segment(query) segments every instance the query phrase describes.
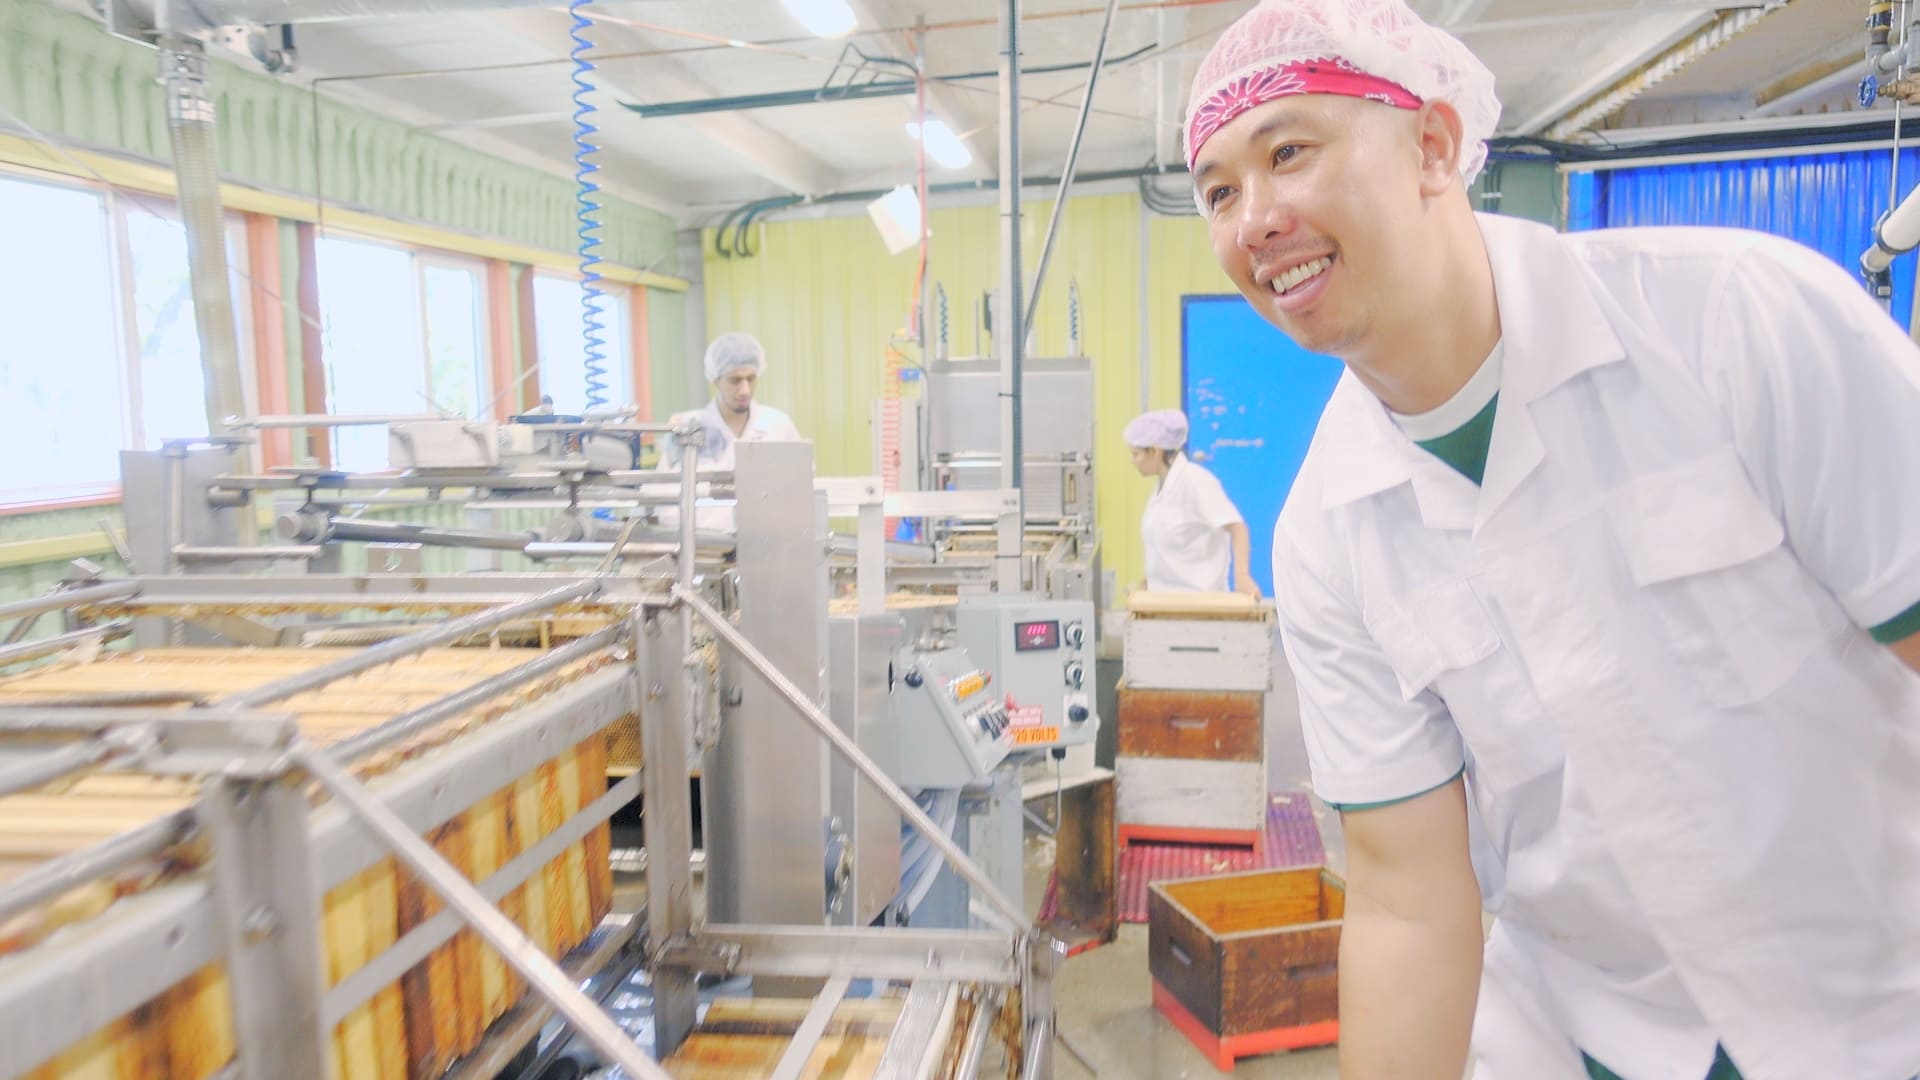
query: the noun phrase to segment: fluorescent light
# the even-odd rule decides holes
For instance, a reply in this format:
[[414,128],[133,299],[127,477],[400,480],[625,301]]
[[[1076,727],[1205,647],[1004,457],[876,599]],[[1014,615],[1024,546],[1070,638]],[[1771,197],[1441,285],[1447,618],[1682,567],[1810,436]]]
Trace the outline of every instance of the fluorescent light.
[[807,31],[820,38],[838,38],[848,36],[856,27],[858,20],[846,0],[782,0],[782,4],[789,12]]
[[[960,138],[941,119],[928,120],[925,133],[925,145],[928,155],[941,167],[951,170],[963,169],[972,162],[971,152]],[[917,122],[909,121],[905,127],[910,137],[917,140],[921,138],[921,129]]]

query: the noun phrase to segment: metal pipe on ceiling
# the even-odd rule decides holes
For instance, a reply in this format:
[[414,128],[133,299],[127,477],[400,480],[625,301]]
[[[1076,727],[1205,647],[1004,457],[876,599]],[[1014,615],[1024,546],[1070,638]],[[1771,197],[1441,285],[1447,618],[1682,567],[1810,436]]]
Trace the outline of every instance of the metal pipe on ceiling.
[[[650,120],[727,111],[747,111],[765,108],[906,96],[916,92],[916,80],[900,79],[792,90],[648,104],[621,103],[624,107]],[[953,83],[999,77],[999,71],[974,71],[954,74],[928,77],[929,82]],[[1022,76],[1085,71],[1090,69],[1091,64],[1074,63],[1025,68]],[[1118,65],[1140,57],[1158,47],[1155,42],[1105,62],[1106,66]]]
[[456,14],[465,12],[539,6],[543,0],[116,0],[116,6],[147,27],[164,27],[175,33],[189,34],[226,25],[249,24],[272,25],[301,24],[410,15]]

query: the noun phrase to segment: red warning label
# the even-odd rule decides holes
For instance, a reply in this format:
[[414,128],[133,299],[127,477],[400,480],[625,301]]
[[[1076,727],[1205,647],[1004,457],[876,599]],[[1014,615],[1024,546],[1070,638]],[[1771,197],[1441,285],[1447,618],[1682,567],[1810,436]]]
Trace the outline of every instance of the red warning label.
[[1010,727],[1015,729],[1039,727],[1045,723],[1044,711],[1043,707],[1035,705],[1015,706],[1009,708],[1008,713]]

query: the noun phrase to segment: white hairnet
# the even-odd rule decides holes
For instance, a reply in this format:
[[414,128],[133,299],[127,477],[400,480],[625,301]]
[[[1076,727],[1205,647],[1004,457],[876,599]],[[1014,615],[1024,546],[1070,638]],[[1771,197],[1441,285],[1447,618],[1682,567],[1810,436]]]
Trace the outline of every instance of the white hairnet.
[[704,357],[704,371],[709,381],[713,383],[732,371],[749,367],[757,373],[764,371],[766,364],[764,347],[752,335],[742,332],[729,332],[714,339],[707,348]]
[[1402,0],[1264,0],[1226,30],[1200,65],[1190,95],[1183,138],[1190,164],[1212,130],[1202,133],[1196,146],[1194,118],[1206,103],[1241,80],[1284,65],[1315,60],[1339,60],[1365,74],[1400,86],[1425,101],[1448,101],[1461,115],[1464,135],[1460,166],[1463,181],[1470,184],[1487,159],[1485,141],[1493,135],[1501,113],[1492,73],[1458,39],[1422,21]]
[[1157,410],[1138,415],[1127,424],[1123,432],[1123,440],[1129,447],[1168,450],[1179,450],[1186,444],[1190,424],[1185,414],[1178,410]]

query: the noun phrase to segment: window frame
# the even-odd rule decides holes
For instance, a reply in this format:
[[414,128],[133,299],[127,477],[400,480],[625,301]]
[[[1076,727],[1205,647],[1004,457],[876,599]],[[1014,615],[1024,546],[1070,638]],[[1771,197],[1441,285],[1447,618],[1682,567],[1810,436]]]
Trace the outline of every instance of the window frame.
[[467,274],[472,278],[475,302],[473,327],[476,349],[472,367],[476,393],[473,420],[487,420],[491,415],[492,398],[497,392],[493,385],[491,298],[488,279],[488,260],[432,248],[413,248],[417,303],[421,332],[423,393],[428,401],[434,401],[433,338],[427,301],[427,274],[430,269],[452,270]]
[[[610,333],[610,327],[603,326],[604,344],[610,369],[617,368],[628,400],[607,402],[611,406],[640,406],[639,375],[634,349],[636,312],[641,310],[634,295],[634,286],[602,277],[597,283],[603,300],[603,323],[609,310],[617,304],[621,309],[620,334]],[[534,308],[535,361],[542,394],[552,395],[552,384],[547,377],[544,354],[539,348],[539,326],[537,292],[536,288]],[[543,267],[530,267],[529,272],[535,284],[542,279],[566,281],[576,286],[582,285],[585,279],[582,274]],[[580,308],[575,307],[575,324],[579,325]]]
[[[113,374],[120,450],[146,450],[146,413],[131,215],[137,211],[175,222],[181,221],[177,197],[130,191],[108,183],[0,162],[0,184],[19,183],[83,193],[98,200],[103,218],[110,289],[108,304],[116,323],[109,337],[114,343]],[[236,341],[244,409],[258,411],[260,387],[250,296],[252,280],[245,215],[229,209],[223,213],[225,238],[228,247],[230,284],[237,288],[233,300]],[[119,476],[106,483],[78,485],[17,499],[0,487],[0,516],[111,505],[120,501],[123,493]],[[258,466],[258,446],[251,451],[254,465]]]
[[[492,389],[492,322],[487,259],[351,231],[317,233],[315,245],[331,241],[379,247],[403,253],[408,257],[412,312],[418,370],[414,389],[423,415],[441,406],[432,396],[434,388],[431,328],[426,293],[426,277],[429,269],[453,270],[468,275],[473,285],[476,351],[471,370],[475,380],[476,396],[474,418],[484,420],[490,415]],[[330,341],[321,348],[321,361],[329,392],[327,413],[334,413],[331,390],[337,384]],[[323,272],[319,272],[316,258],[316,291],[323,337],[328,331],[328,303]],[[340,456],[339,427],[328,431],[327,441],[336,464]]]

